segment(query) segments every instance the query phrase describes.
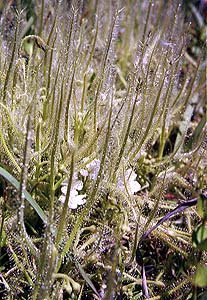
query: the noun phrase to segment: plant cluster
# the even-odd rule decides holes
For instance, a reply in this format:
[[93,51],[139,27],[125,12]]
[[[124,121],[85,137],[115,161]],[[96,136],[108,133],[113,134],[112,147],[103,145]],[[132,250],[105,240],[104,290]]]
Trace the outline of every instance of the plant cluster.
[[188,52],[191,24],[185,21],[183,7],[179,1],[143,1],[139,0],[125,1],[43,1],[14,1],[5,5],[1,15],[0,54],[0,193],[1,208],[0,217],[0,294],[2,299],[136,299],[204,299],[207,274],[207,228],[206,195],[207,147],[205,83],[206,62],[203,48],[193,60]]

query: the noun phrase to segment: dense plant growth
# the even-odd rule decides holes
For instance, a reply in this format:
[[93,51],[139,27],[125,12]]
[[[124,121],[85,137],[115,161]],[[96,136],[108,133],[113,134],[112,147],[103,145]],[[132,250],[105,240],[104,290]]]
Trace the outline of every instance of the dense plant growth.
[[206,202],[207,168],[206,95],[205,24],[203,20],[199,46],[192,38],[192,24],[184,18],[184,8],[179,1],[101,1],[43,1],[17,1],[16,5],[6,4],[1,13],[0,60],[1,111],[0,116],[0,186],[1,190],[0,261],[0,299],[197,299],[205,296],[207,265],[207,215]]

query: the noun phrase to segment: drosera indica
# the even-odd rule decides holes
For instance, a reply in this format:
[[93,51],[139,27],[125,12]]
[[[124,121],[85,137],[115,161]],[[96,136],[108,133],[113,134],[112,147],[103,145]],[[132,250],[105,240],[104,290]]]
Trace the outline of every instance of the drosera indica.
[[[14,19],[15,35],[11,44],[5,37],[1,28],[0,58],[1,68],[0,159],[2,175],[6,169],[20,183],[21,193],[18,213],[25,243],[10,230],[15,222],[16,210],[8,210],[8,216],[1,226],[2,254],[11,253],[17,272],[2,270],[3,282],[9,286],[11,298],[56,299],[57,294],[80,298],[115,297],[135,299],[142,294],[143,271],[152,257],[147,249],[146,264],[135,264],[135,252],[146,233],[151,233],[149,241],[142,246],[148,249],[157,243],[159,266],[152,271],[148,268],[145,284],[145,296],[161,298],[164,294],[174,295],[187,283],[186,292],[189,296],[193,289],[189,277],[183,274],[180,283],[177,274],[182,271],[177,263],[176,252],[180,255],[180,261],[189,263],[188,274],[194,273],[196,263],[190,262],[190,256],[195,252],[190,243],[191,230],[201,221],[195,209],[191,207],[183,213],[181,200],[186,203],[198,198],[200,191],[207,184],[204,174],[206,166],[206,125],[200,126],[191,142],[186,146],[186,138],[191,128],[192,116],[203,119],[203,109],[198,110],[198,102],[203,96],[203,72],[202,61],[188,70],[189,59],[186,53],[190,24],[185,24],[181,1],[115,1],[58,1],[53,9],[49,0],[35,2],[36,26],[32,35],[22,37],[21,21],[27,16],[24,11]],[[172,270],[160,260],[163,249],[167,249],[170,254],[174,253]],[[3,195],[5,203],[18,201],[5,184],[6,188]],[[181,209],[177,211],[180,218],[179,222],[163,217],[176,209],[177,204]],[[33,205],[46,222],[42,225],[35,211],[30,208],[30,216],[24,206],[27,202]],[[31,138],[31,145],[23,149],[28,133]],[[168,280],[171,273],[175,274],[175,280]],[[18,280],[18,290],[12,282]],[[30,131],[26,129],[29,119]],[[28,192],[25,200],[23,190]],[[7,15],[6,9],[0,17]],[[16,251],[16,244],[22,251]],[[166,292],[161,288],[165,285]],[[147,292],[146,285],[150,287]]]

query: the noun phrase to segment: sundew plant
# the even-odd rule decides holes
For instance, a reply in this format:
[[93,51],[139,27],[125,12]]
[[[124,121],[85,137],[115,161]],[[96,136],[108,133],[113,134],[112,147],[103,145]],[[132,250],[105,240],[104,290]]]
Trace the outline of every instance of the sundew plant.
[[[1,5],[0,60],[0,293],[0,299],[60,300],[65,299],[206,299],[207,273],[207,187],[207,177],[206,82],[206,68],[205,51],[206,27],[201,15],[202,41],[195,56],[191,52],[193,26],[186,18],[184,4],[180,1],[149,0],[115,1],[90,0],[86,1],[39,1],[9,1]],[[194,5],[194,13],[201,14]]]

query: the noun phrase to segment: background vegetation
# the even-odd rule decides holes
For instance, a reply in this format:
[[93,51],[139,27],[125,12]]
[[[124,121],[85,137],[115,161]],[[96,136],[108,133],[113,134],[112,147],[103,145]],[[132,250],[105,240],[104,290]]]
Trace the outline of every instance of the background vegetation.
[[0,1],[1,18],[0,53],[0,194],[1,208],[0,217],[0,299],[197,299],[206,299],[207,275],[207,189],[206,74],[206,12],[200,1],[115,1],[25,1]]

